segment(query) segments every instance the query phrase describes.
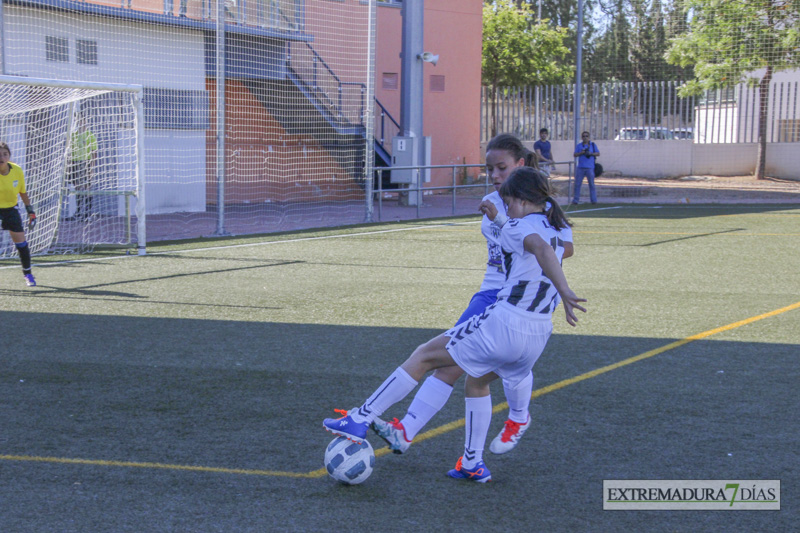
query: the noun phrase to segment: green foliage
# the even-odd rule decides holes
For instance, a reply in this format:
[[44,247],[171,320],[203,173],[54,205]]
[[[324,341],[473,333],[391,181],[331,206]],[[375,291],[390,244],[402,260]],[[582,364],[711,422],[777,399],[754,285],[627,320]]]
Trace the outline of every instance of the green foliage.
[[551,27],[545,20],[536,24],[534,13],[529,5],[516,6],[513,1],[507,0],[484,6],[483,14],[483,36],[482,77],[484,83],[493,87],[568,83],[572,79],[573,67],[567,59],[570,53],[569,49],[565,46],[566,28]]
[[603,20],[610,21],[601,33],[589,42],[587,49],[588,60],[585,66],[588,81],[620,80],[625,81],[657,81],[683,79],[687,77],[684,69],[667,63],[664,56],[668,46],[668,39],[685,30],[686,13],[681,0],[607,0],[599,2]]
[[691,14],[689,32],[672,39],[666,58],[670,63],[684,67],[693,67],[695,79],[682,88],[681,95],[699,94],[704,91],[733,86],[746,80],[754,83],[759,80],[754,74],[767,68],[770,73],[800,67],[800,31],[797,26],[800,19],[800,0],[766,0],[756,1],[706,0],[686,0],[686,5]]

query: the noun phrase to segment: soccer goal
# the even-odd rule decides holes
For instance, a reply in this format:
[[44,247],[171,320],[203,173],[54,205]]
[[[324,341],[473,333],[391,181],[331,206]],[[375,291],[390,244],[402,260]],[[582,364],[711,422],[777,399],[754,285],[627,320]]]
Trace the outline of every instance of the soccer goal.
[[[27,239],[34,254],[83,253],[102,245],[137,248],[139,255],[144,255],[146,246],[142,139],[142,87],[137,85],[110,84],[4,76],[0,76],[0,139],[9,145],[12,161],[24,170],[27,191],[37,214],[37,225],[28,232]],[[12,256],[15,249],[6,232],[1,232],[0,257]]]

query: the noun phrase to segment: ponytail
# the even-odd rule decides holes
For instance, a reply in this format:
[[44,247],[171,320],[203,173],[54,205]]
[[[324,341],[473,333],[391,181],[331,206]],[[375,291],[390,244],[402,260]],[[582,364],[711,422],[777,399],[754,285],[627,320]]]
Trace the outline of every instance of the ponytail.
[[507,151],[512,155],[515,161],[522,159],[525,166],[539,169],[538,158],[535,152],[527,149],[519,138],[512,134],[504,133],[496,136],[490,140],[486,147],[487,152],[491,150]]
[[558,230],[573,226],[563,210],[549,193],[546,198],[545,213],[549,223]]
[[538,157],[535,152],[525,149],[524,148],[525,152],[524,161],[526,166],[534,168],[538,170],[539,166]]
[[555,200],[553,194],[548,177],[539,170],[529,167],[521,167],[514,170],[500,187],[499,194],[503,197],[516,198],[536,204],[543,204],[545,214],[550,224],[558,230],[572,226],[565,213]]

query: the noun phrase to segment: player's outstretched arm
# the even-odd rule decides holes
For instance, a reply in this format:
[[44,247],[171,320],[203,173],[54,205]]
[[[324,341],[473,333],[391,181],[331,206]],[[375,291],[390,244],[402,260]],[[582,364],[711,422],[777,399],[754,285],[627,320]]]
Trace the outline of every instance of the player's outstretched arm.
[[535,255],[544,273],[553,283],[562,299],[564,306],[567,322],[574,327],[578,321],[575,311],[577,309],[585,313],[586,309],[579,304],[588,300],[578,297],[569,287],[566,278],[556,255],[551,246],[547,243],[537,234],[530,234],[524,240],[524,246],[527,251]]

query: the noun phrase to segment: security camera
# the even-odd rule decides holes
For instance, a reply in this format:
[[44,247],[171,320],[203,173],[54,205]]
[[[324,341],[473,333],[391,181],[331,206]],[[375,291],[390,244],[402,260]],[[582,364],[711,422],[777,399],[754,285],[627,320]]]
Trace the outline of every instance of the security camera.
[[435,67],[439,59],[439,55],[435,55],[430,52],[424,52],[416,57],[424,62],[432,63]]

